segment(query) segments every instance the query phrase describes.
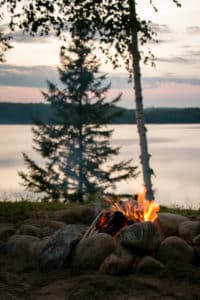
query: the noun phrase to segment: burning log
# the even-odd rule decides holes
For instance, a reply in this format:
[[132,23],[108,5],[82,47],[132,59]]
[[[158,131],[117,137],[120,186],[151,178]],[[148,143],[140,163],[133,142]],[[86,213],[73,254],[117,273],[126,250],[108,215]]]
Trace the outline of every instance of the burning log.
[[114,236],[119,232],[122,227],[126,226],[128,221],[126,217],[122,212],[118,211],[114,212],[115,213],[108,211],[100,211],[99,213],[87,230],[83,236],[82,239],[83,240],[88,237],[93,235],[96,233],[106,233],[112,236]]
[[119,196],[114,203],[109,198],[105,201],[111,204],[110,209],[106,211],[100,211],[100,212],[90,226],[84,235],[82,240],[96,233],[106,233],[114,237],[118,234],[123,227],[128,226],[134,223],[146,221],[156,222],[155,221],[157,218],[157,213],[160,207],[153,201],[149,201],[145,199],[145,192],[139,194],[137,200],[131,199],[123,202]]
[[100,218],[96,225],[97,230],[102,233],[106,233],[112,236],[115,236],[120,230],[122,228],[127,225],[127,221],[128,221],[126,217],[122,212],[118,211],[117,211],[113,213],[108,211]]

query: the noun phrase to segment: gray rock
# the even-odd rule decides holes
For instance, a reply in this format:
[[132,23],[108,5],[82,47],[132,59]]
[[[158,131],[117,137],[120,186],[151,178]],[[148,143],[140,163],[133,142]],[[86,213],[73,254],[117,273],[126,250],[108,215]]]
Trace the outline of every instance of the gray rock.
[[192,239],[193,244],[198,245],[200,245],[200,234],[199,234],[193,238],[193,241]]
[[121,230],[118,239],[119,242],[126,247],[130,248],[134,251],[145,252],[154,252],[159,247],[160,243],[160,236],[158,231],[154,223],[150,222],[140,222],[126,227]]
[[179,263],[180,264],[192,264],[194,259],[194,249],[183,240],[180,238],[175,236],[171,236],[171,237],[166,238],[161,244],[157,254],[157,259],[163,263],[166,264],[171,264],[171,265]]
[[[180,223],[178,229],[179,235],[180,237],[189,243],[192,243],[194,238],[199,234],[200,236],[200,222],[198,221],[187,221]],[[194,241],[195,243],[195,240]]]
[[104,261],[101,265],[99,271],[100,269],[100,272],[112,275],[121,275],[130,273],[132,269],[133,262],[134,262],[139,258],[134,253],[130,251],[126,248],[121,245],[122,244],[117,244],[117,248],[116,248],[115,252],[111,253],[108,257],[106,257]]
[[27,254],[33,254],[34,252],[34,245],[35,243],[40,241],[40,239],[36,237],[28,235],[16,235],[18,234],[11,236],[5,245],[5,253],[9,255],[16,256],[23,256]]
[[53,234],[58,230],[62,228],[67,225],[64,222],[52,220],[49,220],[45,221],[42,227],[42,235],[43,237],[52,235]]
[[116,246],[116,242],[110,235],[103,233],[98,233],[81,241],[77,244],[77,245],[73,254],[72,263],[72,267],[73,269],[84,270],[94,270],[98,269],[107,256],[108,256],[113,252],[116,250],[117,244]]
[[7,241],[10,236],[14,235],[14,234],[16,230],[12,224],[0,224],[0,241]]
[[78,225],[72,224],[70,225],[66,225],[49,237],[49,239],[46,245],[40,254],[38,259],[39,263],[39,267],[41,271],[47,272],[56,269],[61,269],[69,266],[70,262],[70,258],[71,252],[76,244],[80,239],[88,226],[82,225]]
[[135,266],[133,270],[136,272],[142,273],[145,274],[160,274],[164,268],[164,265],[160,262],[154,258],[150,256],[144,256],[139,263]]
[[38,237],[42,237],[42,230],[39,228],[33,225],[28,224],[24,224],[20,226],[16,233],[16,234],[27,235]]
[[181,223],[189,220],[187,217],[180,215],[169,213],[158,213],[158,218],[157,222],[159,222],[160,228],[162,232],[161,233],[164,237],[165,238],[169,236],[178,236],[178,228]]
[[43,245],[40,240],[36,237],[35,237],[28,235],[14,235],[10,237],[8,241],[1,246],[1,253],[8,256],[12,259],[13,263],[13,268],[17,270],[18,271],[22,271],[26,269],[33,268],[37,266],[37,257],[40,250]]
[[120,257],[117,255],[113,253],[106,257],[104,261],[101,265],[99,271],[100,269],[100,272],[112,275],[120,275],[127,274],[131,272],[132,268],[133,261],[132,258],[128,258]]

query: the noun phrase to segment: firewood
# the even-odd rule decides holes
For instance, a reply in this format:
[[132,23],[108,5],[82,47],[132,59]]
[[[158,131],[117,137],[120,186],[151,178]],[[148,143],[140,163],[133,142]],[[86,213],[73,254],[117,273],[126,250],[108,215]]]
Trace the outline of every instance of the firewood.
[[83,240],[92,235],[96,232],[99,232],[96,229],[96,225],[100,218],[103,216],[104,212],[104,211],[101,210],[94,220],[84,234],[81,240]]

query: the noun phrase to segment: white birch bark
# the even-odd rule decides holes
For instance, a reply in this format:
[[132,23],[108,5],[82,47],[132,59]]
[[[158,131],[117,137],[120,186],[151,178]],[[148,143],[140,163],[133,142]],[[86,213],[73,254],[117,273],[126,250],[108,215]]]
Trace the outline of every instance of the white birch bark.
[[151,176],[152,171],[150,167],[150,156],[148,152],[148,147],[146,131],[145,123],[143,106],[142,87],[141,81],[140,60],[140,56],[138,42],[138,32],[135,20],[136,20],[136,15],[135,0],[129,0],[131,18],[132,20],[131,32],[132,36],[132,60],[133,60],[132,64],[133,69],[134,89],[135,95],[136,113],[137,131],[138,129],[140,148],[140,156],[142,167],[144,183],[146,190],[146,199],[150,200],[154,200],[154,193],[152,187]]

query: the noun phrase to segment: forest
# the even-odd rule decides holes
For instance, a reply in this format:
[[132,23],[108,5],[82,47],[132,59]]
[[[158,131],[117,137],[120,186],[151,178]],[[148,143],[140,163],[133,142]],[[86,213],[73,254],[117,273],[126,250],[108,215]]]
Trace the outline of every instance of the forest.
[[[34,124],[34,121],[38,119],[42,120],[44,123],[48,123],[53,113],[51,106],[49,104],[37,103],[12,103],[4,102],[0,104],[0,124],[5,125],[5,124],[24,125],[30,125]],[[146,123],[151,124],[170,124],[187,123],[191,124],[196,123],[200,123],[200,108],[147,108],[144,110]],[[113,112],[121,112],[123,113],[118,115],[110,121],[110,124],[136,124],[135,115],[135,109],[128,109],[116,106],[112,107]]]

